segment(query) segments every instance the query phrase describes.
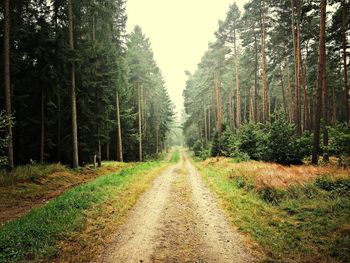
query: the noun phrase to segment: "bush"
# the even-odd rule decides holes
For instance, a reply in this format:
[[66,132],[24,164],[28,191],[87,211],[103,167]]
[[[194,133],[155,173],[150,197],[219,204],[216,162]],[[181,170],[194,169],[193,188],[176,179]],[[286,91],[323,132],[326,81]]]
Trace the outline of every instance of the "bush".
[[3,166],[7,165],[7,160],[6,151],[7,143],[8,139],[6,135],[6,128],[9,122],[10,122],[12,126],[14,120],[10,119],[10,121],[5,115],[4,111],[1,111],[0,114],[0,167]]
[[340,124],[333,128],[331,126],[329,129],[329,143],[328,150],[329,148],[329,153],[339,158],[339,164],[342,165],[345,158],[346,158],[350,157],[350,126],[345,124]]
[[328,176],[321,176],[316,179],[315,184],[315,185],[321,189],[331,193],[337,195],[343,196],[350,195],[350,179],[347,178],[333,179]]
[[230,157],[234,157],[236,152],[237,152],[237,148],[235,144],[235,138],[230,128],[226,127],[223,132],[221,136],[220,152],[220,156]]
[[283,164],[301,164],[305,156],[303,151],[301,151],[300,142],[297,138],[295,134],[295,125],[289,123],[285,114],[281,113],[277,113],[273,116],[273,120],[271,124],[270,131],[268,137],[268,141],[269,155],[267,159],[270,161]]
[[265,158],[268,151],[267,146],[267,136],[263,126],[255,124],[248,124],[243,126],[242,126],[238,134],[238,148],[240,152],[245,153],[252,159],[257,160],[261,160]]
[[313,148],[313,133],[309,132],[310,131],[305,131],[302,135],[299,140],[299,144],[300,154],[305,157],[310,156],[311,156]]
[[266,188],[259,189],[257,193],[258,193],[258,195],[262,200],[266,202],[274,205],[278,205],[282,200],[284,197],[284,192],[283,190],[272,187],[264,187]]

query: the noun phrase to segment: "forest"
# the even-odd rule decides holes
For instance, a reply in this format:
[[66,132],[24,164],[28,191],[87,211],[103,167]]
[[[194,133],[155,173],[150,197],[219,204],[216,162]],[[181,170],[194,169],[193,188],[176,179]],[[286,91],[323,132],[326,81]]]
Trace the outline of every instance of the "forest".
[[235,3],[231,5],[224,21],[219,21],[215,42],[210,43],[195,72],[186,72],[188,78],[184,92],[187,120],[184,125],[187,144],[194,149],[195,153],[203,158],[211,156],[222,156],[246,158],[290,164],[301,164],[306,157],[314,164],[318,164],[320,155],[325,163],[331,155],[337,157],[340,163],[350,155],[349,119],[348,48],[350,18],[349,14],[350,6],[348,1],[317,1],[263,1],[255,0],[246,4],[242,14]]
[[1,36],[1,48],[4,61],[1,65],[1,83],[4,96],[0,96],[1,120],[1,156],[7,160],[9,169],[19,164],[60,162],[77,167],[82,164],[91,163],[96,155],[96,159],[128,161],[141,160],[156,156],[164,149],[167,135],[174,113],[174,109],[164,84],[162,74],[154,59],[150,43],[140,27],[136,26],[130,34],[126,34],[126,18],[125,1],[68,1],[43,1],[18,0],[5,2],[1,7],[2,18],[0,27],[4,30]]
[[0,87],[1,91],[0,102],[0,262],[81,262],[132,263],[136,262],[271,263],[350,263],[350,116],[349,83],[350,51],[350,2],[346,0],[227,0],[219,1],[105,0],[1,0],[0,5]]

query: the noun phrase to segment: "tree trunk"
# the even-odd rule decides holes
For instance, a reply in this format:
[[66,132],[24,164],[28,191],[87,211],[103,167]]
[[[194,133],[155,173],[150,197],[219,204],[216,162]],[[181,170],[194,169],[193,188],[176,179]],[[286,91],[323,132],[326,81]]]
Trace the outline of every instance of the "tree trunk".
[[43,164],[44,162],[44,158],[45,140],[45,103],[44,88],[42,88],[41,95],[41,137],[40,154],[40,164]]
[[292,94],[291,79],[289,66],[289,62],[287,56],[286,58],[286,66],[288,82],[288,90],[289,108],[289,120],[292,124],[294,118],[293,114],[294,104],[294,100]]
[[268,121],[269,117],[268,107],[268,103],[267,82],[267,74],[266,53],[266,38],[265,33],[266,35],[265,22],[265,3],[263,0],[260,12],[261,20],[261,37],[262,57],[262,76],[263,96],[263,122],[264,124]]
[[336,97],[335,88],[333,84],[332,86],[332,125],[335,126],[337,121],[336,105]]
[[233,34],[234,40],[234,60],[235,70],[236,88],[236,98],[237,102],[236,103],[237,107],[236,116],[236,127],[239,128],[241,124],[241,114],[242,116],[241,107],[241,94],[240,89],[239,74],[238,67],[239,69],[239,64],[237,55],[236,36],[236,23],[234,26],[234,36]]
[[[72,62],[71,67],[71,110],[72,132],[72,164],[73,168],[77,168],[79,166],[78,149],[78,143],[77,124],[77,120],[76,99],[76,94],[75,71],[75,67],[74,62]],[[72,0],[68,0],[68,9],[69,31],[69,46],[72,52],[74,50],[73,19],[73,15]]]
[[[55,80],[56,82],[56,96],[57,102],[56,100],[57,106],[57,150],[56,159],[59,163],[61,160],[61,97],[59,80],[58,73]],[[59,7],[57,1],[55,1],[54,4],[54,15],[55,27],[56,37],[55,42],[56,40],[55,50],[57,54],[58,52],[59,47],[58,28],[58,20],[59,22],[58,14],[59,10],[58,12]]]
[[[101,142],[100,137],[98,140],[98,167],[101,167],[102,166],[101,162],[102,164],[102,157],[101,146]],[[99,138],[100,136],[100,131],[98,131],[98,136]]]
[[203,106],[204,119],[204,123],[205,139],[205,144],[207,147],[208,143],[208,134],[207,123],[206,110],[205,103]]
[[106,146],[106,160],[109,161],[110,161],[110,145],[109,141],[107,141]]
[[120,111],[119,94],[117,90],[116,95],[116,108],[117,126],[117,142],[118,140],[117,149],[117,160],[121,162],[123,162],[123,152],[122,137],[121,124],[120,115]]
[[258,53],[257,38],[255,33],[254,35],[254,42],[255,60],[254,85],[254,119],[256,123],[260,122],[260,118],[258,114]]
[[233,131],[235,127],[234,116],[233,102],[232,99],[233,101],[232,91],[230,87],[229,94],[229,124],[232,131]]
[[249,121],[248,121],[249,123],[254,122],[254,117],[253,102],[251,94],[251,89],[250,87],[248,93],[248,97],[249,113]]
[[217,109],[217,133],[218,131],[220,137],[222,130],[222,103],[221,94],[220,81],[218,78],[217,74],[216,73],[215,80],[216,91]]
[[209,105],[208,118],[208,138],[210,141],[211,137],[211,105]]
[[60,89],[58,83],[57,86],[57,161],[60,162],[61,160],[61,104]]
[[[310,120],[309,105],[308,96],[306,86],[307,88],[306,79],[306,68],[307,67],[303,66],[302,83],[303,81],[303,104],[304,112],[303,110],[304,119],[303,117],[304,123],[303,127],[304,129],[305,130],[310,130]],[[302,63],[301,64],[302,66]]]
[[314,141],[312,159],[313,164],[318,164],[318,159],[320,148],[320,127],[322,106],[323,88],[325,84],[326,72],[326,53],[325,46],[326,16],[326,12],[327,0],[321,0],[320,5],[320,31],[319,48],[318,71],[317,99],[315,113],[314,136]]
[[[295,2],[295,0],[291,0],[292,14],[292,30],[293,40],[294,58],[295,80],[295,101],[294,118],[294,122],[296,126],[296,132],[299,137],[301,134],[301,128],[300,95],[300,63],[299,59],[300,45],[300,30],[299,11],[299,7],[296,7]],[[297,12],[297,16],[296,18],[296,14]],[[297,11],[294,10],[297,9]]]
[[283,106],[284,111],[287,115],[287,104],[285,90],[284,85],[284,81],[283,74],[282,65],[280,69],[281,83],[281,90],[282,92]]
[[216,106],[217,106],[215,102],[216,94],[216,85],[214,82],[214,92],[211,99],[212,100],[212,104],[213,120],[214,127],[216,130],[217,126],[217,121]]
[[[4,74],[5,84],[4,83],[5,90],[5,113],[8,120],[12,119],[11,93],[11,89],[10,66],[10,9],[9,0],[4,0]],[[8,121],[6,132],[8,138],[7,145],[7,149],[8,167],[13,170],[14,166],[13,145],[12,123]]]
[[342,41],[343,57],[344,77],[344,82],[345,102],[345,118],[348,123],[350,120],[349,99],[348,74],[347,61],[347,55],[346,50],[347,46],[346,25],[346,24],[348,20],[348,12],[346,8],[345,1],[346,0],[342,0]]
[[142,104],[142,99],[141,88],[139,88],[138,91],[138,103],[139,125],[139,160],[141,163],[143,159],[142,152],[142,108],[141,110]]

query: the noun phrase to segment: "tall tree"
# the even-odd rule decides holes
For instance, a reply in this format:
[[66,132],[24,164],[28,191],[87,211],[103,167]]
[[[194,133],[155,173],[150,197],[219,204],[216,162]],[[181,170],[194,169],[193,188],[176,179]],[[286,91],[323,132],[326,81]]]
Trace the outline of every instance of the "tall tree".
[[347,122],[349,122],[350,120],[349,96],[348,77],[347,56],[347,31],[349,22],[348,21],[349,12],[348,7],[349,9],[349,5],[348,3],[347,5],[345,0],[341,0],[342,20],[342,27],[341,25],[342,33],[342,52],[343,61],[344,79],[344,83],[345,103],[345,117]]
[[326,12],[327,0],[320,0],[320,24],[319,45],[318,68],[317,96],[316,106],[315,113],[314,136],[314,141],[312,157],[312,163],[317,165],[320,149],[320,131],[321,117],[324,107],[322,107],[323,97],[323,91],[325,90],[326,78],[326,46],[325,48],[326,40]]
[[261,44],[262,54],[261,52],[262,60],[262,81],[263,103],[263,123],[266,123],[269,119],[269,100],[267,88],[267,71],[266,50],[266,25],[265,21],[266,17],[266,5],[264,0],[261,0],[260,12],[261,38]]
[[[6,117],[9,121],[12,117],[11,87],[10,64],[10,0],[4,0],[4,75],[5,83],[4,88],[5,86],[5,111]],[[10,169],[14,168],[13,145],[13,141],[12,126],[8,120],[7,129],[7,149],[8,165]]]
[[[74,61],[72,61],[70,67],[71,65],[71,89],[70,93],[71,101],[71,111],[72,133],[72,164],[73,168],[77,168],[79,166],[78,149],[78,141],[77,122],[77,118],[76,95],[76,89],[75,68]],[[68,22],[69,28],[69,46],[72,52],[74,51],[74,35],[73,30],[74,32],[73,23],[73,11],[72,0],[68,0],[68,18],[69,24]]]

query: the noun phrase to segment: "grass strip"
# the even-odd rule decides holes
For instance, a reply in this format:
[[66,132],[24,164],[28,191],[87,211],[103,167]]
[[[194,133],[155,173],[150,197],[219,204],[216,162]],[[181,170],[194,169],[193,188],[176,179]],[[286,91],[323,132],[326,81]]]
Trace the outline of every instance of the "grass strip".
[[[87,216],[90,210],[97,210],[105,203],[111,200],[124,191],[131,188],[133,184],[139,180],[146,179],[143,184],[149,184],[153,179],[157,175],[153,173],[153,177],[148,177],[147,173],[155,169],[160,169],[165,167],[169,164],[163,162],[156,161],[138,164],[130,168],[125,169],[120,172],[97,178],[96,180],[68,191],[50,202],[43,207],[33,210],[25,216],[19,219],[9,222],[0,228],[0,262],[44,261],[59,257],[62,250],[62,241],[73,236],[71,233],[80,233],[85,229],[87,221]],[[129,196],[133,201],[129,202],[124,212],[134,204],[142,191],[138,192]],[[148,187],[143,186],[143,191]]]
[[177,163],[180,159],[180,152],[178,148],[176,147],[173,153],[172,154],[171,159],[170,157],[170,162],[173,163]]

